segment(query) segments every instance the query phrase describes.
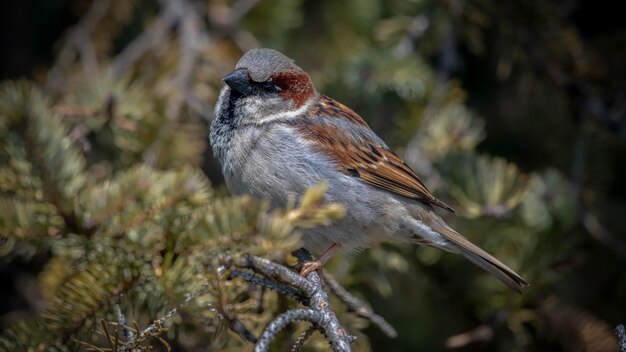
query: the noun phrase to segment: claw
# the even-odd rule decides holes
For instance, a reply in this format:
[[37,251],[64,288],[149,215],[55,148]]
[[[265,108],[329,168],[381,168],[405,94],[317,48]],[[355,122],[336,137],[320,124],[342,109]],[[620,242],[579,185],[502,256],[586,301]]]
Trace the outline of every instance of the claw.
[[315,261],[307,262],[302,265],[302,270],[301,268],[300,275],[303,277],[305,277],[312,272],[321,269],[323,265],[322,263],[316,260]]
[[301,276],[305,277],[312,272],[317,270],[321,270],[323,266],[341,246],[340,244],[334,243],[319,257],[319,258],[313,261],[304,263],[302,264],[302,268],[300,274]]

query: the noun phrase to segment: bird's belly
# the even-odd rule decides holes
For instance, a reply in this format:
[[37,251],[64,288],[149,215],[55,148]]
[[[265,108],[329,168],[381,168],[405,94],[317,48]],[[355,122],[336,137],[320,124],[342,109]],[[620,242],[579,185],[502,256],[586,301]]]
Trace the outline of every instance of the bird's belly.
[[[307,188],[323,181],[328,186],[324,198],[324,202],[341,204],[347,212],[344,217],[327,226],[322,226],[305,230],[302,237],[305,247],[314,253],[319,254],[335,243],[342,244],[344,253],[368,247],[373,242],[385,239],[392,233],[378,223],[385,217],[378,204],[370,204],[364,203],[366,189],[358,190],[359,186],[351,183],[355,181],[341,182],[323,177],[314,182],[303,184],[296,184],[289,182],[290,176],[285,174],[282,181],[273,183],[250,181],[243,175],[230,178],[228,187],[234,194],[250,194],[258,198],[269,199],[273,207],[285,207],[288,199],[299,199]],[[364,184],[363,188],[370,187]]]
[[319,253],[334,243],[340,243],[348,251],[368,247],[372,242],[385,239],[397,232],[392,221],[384,221],[404,207],[387,193],[374,188],[351,176],[339,172],[331,162],[315,152],[308,146],[287,136],[278,136],[267,134],[258,140],[254,148],[249,148],[244,158],[239,158],[239,165],[231,169],[238,172],[224,170],[228,188],[234,194],[250,194],[256,197],[269,199],[273,207],[284,207],[290,199],[299,199],[307,189],[322,182],[327,185],[324,201],[341,204],[346,210],[346,216],[331,225],[305,230],[303,236],[304,245],[307,249]]

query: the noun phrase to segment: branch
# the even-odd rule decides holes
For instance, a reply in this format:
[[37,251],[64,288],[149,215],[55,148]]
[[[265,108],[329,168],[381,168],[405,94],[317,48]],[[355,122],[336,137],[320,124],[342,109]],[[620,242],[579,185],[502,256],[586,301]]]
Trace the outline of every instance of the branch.
[[494,335],[494,331],[492,327],[486,324],[481,324],[473,329],[469,331],[459,334],[451,336],[446,339],[445,346],[448,349],[456,349],[465,347],[468,345],[476,343],[484,343],[493,339]]
[[[220,8],[220,10],[225,10],[225,12],[219,11],[214,12],[221,14],[218,16],[212,16],[211,21],[215,27],[215,31],[221,35],[231,38],[236,46],[243,52],[255,47],[259,47],[260,46],[259,42],[255,36],[241,25],[241,21],[261,0],[238,0],[229,7],[224,8]],[[211,11],[208,15],[211,16]]]
[[190,81],[195,64],[199,55],[199,50],[203,44],[209,43],[209,36],[207,31],[203,30],[203,21],[199,14],[202,12],[190,3],[184,1],[180,1],[178,10],[179,16],[178,22],[180,23],[179,36],[180,48],[181,54],[174,83],[177,87],[177,90],[181,92],[182,99],[171,99],[167,108],[168,117],[171,121],[175,115],[177,116],[183,102],[198,114],[206,119],[210,119],[210,112],[213,109],[194,93],[189,87]]
[[295,321],[307,321],[313,323],[330,341],[331,345],[335,351],[350,351],[349,341],[343,341],[345,336],[340,335],[337,331],[333,329],[333,325],[329,318],[321,312],[313,309],[291,309],[286,312],[281,314],[268,324],[259,338],[254,351],[259,352],[268,351],[270,344],[276,335],[287,325]]
[[178,1],[164,1],[165,8],[153,22],[115,58],[111,65],[111,71],[114,76],[119,77],[126,71],[149,50],[164,41],[168,32],[175,24],[180,17],[179,10]]
[[[229,263],[232,268],[226,279],[240,278],[255,285],[276,291],[301,303],[306,308],[291,309],[279,315],[269,322],[258,339],[246,327],[241,321],[233,317],[229,318],[229,328],[246,340],[255,344],[255,352],[269,351],[270,345],[280,331],[288,325],[297,321],[304,321],[313,324],[292,344],[291,351],[298,351],[315,331],[319,331],[326,339],[335,352],[351,352],[351,344],[356,338],[348,333],[339,321],[330,304],[328,295],[323,288],[324,281],[330,290],[347,306],[349,311],[353,311],[358,315],[368,319],[390,337],[397,336],[395,329],[381,317],[373,312],[368,304],[352,295],[332,277],[326,274],[321,278],[316,270],[304,278],[290,268],[267,259],[249,255],[245,255]],[[164,323],[179,310],[175,307],[141,331],[136,325],[128,327],[127,320],[116,304],[117,325],[122,329],[122,339],[118,340],[115,334],[106,333],[111,344],[120,352],[132,352],[143,342],[152,337],[164,341],[158,337],[164,331]],[[198,290],[186,296],[180,307],[184,307],[193,299],[206,292],[210,288],[207,282]],[[312,260],[310,253],[302,249],[294,253],[301,264]],[[227,267],[222,266],[218,271],[222,274]]]
[[[164,315],[142,330],[139,330],[136,326],[133,332],[126,324],[126,319],[118,305],[115,305],[115,311],[120,329],[122,329],[123,336],[125,337],[123,344],[119,344],[117,340],[114,345],[115,351],[122,352],[134,352],[140,343],[151,337],[157,337],[162,333],[165,322],[174,316],[178,312],[178,308],[172,308]],[[192,293],[187,294],[184,300],[180,306],[184,307],[195,298],[206,292],[208,288],[208,284],[204,284],[202,287]]]
[[332,293],[338,298],[347,306],[349,310],[354,312],[361,317],[366,318],[379,328],[384,333],[389,337],[393,338],[397,336],[397,332],[394,327],[390,324],[381,316],[375,313],[369,305],[369,304],[353,295],[337,282],[338,281],[324,270],[322,274],[324,281],[327,285]]
[[288,296],[301,303],[305,305],[307,304],[307,298],[298,290],[284,284],[271,280],[267,279],[263,277],[249,272],[237,270],[234,270],[230,272],[228,279],[233,279],[239,277],[255,285],[271,289],[283,295]]
[[[171,32],[175,32],[180,48],[180,57],[173,81],[173,90],[178,93],[170,97],[166,107],[167,122],[160,128],[160,135],[169,133],[173,127],[171,123],[175,120],[183,106],[187,106],[196,113],[206,119],[210,120],[212,108],[190,88],[190,84],[201,47],[209,47],[209,35],[203,25],[203,21],[200,15],[202,11],[196,4],[186,0],[169,0],[160,2],[162,9],[157,18],[112,61],[111,68],[112,75],[119,78],[151,50],[165,42]],[[147,153],[159,153],[153,147]]]
[[298,337],[292,346],[290,350],[290,352],[296,352],[300,351],[300,350],[308,338],[317,330],[315,326],[311,326],[299,337]]
[[[288,324],[295,321],[308,321],[326,337],[334,351],[351,351],[350,343],[354,340],[341,325],[332,309],[327,295],[322,286],[322,281],[317,272],[310,273],[305,279],[288,268],[263,258],[247,255],[234,262],[239,267],[251,269],[257,273],[290,286],[300,291],[306,298],[309,303],[306,309],[292,309],[280,315],[268,324],[258,341],[255,348],[257,352],[267,351],[271,342],[279,331]],[[311,261],[312,257],[309,253],[300,249],[293,254],[302,262]]]
[[242,18],[256,6],[261,0],[240,0],[236,2],[231,6],[229,17],[230,24],[236,24],[241,22]]
[[92,2],[91,7],[76,25],[70,28],[67,32],[67,36],[56,60],[49,72],[48,86],[54,91],[59,90],[66,83],[65,68],[71,64],[74,59],[80,58],[82,66],[83,72],[90,74],[98,70],[98,65],[96,52],[93,41],[91,39],[91,34],[95,28],[96,24],[106,15],[110,5],[109,0],[97,0]]

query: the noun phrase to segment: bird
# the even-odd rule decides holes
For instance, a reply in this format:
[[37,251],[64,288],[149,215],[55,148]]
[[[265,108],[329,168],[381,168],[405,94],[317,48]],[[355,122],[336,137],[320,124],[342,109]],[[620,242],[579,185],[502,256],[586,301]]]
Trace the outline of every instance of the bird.
[[248,51],[240,58],[233,71],[222,78],[225,84],[221,90],[216,104],[210,132],[210,142],[215,156],[220,163],[227,187],[233,195],[248,195],[268,199],[273,207],[285,207],[293,197],[301,196],[307,189],[323,182],[328,186],[323,201],[341,204],[346,209],[346,216],[328,226],[304,230],[302,240],[305,249],[321,255],[315,260],[304,264],[301,272],[303,276],[320,268],[336,253],[349,253],[367,248],[376,243],[387,240],[413,243],[460,254],[518,292],[529,286],[527,281],[500,261],[469,241],[450,226],[435,211],[435,207],[454,213],[453,208],[436,198],[427,188],[417,175],[368,125],[360,116],[347,106],[317,91],[309,75],[290,58],[275,49],[257,48]]

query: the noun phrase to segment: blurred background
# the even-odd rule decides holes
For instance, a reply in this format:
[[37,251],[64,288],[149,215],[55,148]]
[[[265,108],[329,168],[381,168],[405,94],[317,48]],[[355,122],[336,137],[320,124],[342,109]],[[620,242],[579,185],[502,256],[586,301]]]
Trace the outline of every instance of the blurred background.
[[[360,320],[352,326],[363,331],[357,350],[396,351],[618,351],[614,327],[626,321],[626,85],[626,26],[617,1],[381,0],[207,0],[118,1],[110,0],[30,0],[0,2],[0,78],[4,83],[0,105],[2,148],[0,159],[0,326],[7,347],[21,335],[11,332],[17,324],[45,314],[56,291],[84,259],[76,244],[83,238],[98,239],[97,212],[81,197],[139,164],[161,173],[170,170],[201,170],[210,180],[211,197],[229,197],[208,143],[208,131],[221,81],[244,52],[253,47],[270,47],[284,52],[310,73],[318,90],[353,108],[420,175],[434,194],[456,208],[459,216],[444,215],[463,234],[523,275],[532,286],[520,296],[458,256],[419,247],[386,243],[346,258],[335,258],[327,268],[352,292],[365,299],[399,331],[392,339]],[[177,351],[251,347],[228,331],[218,345],[203,346],[201,329],[181,317],[165,338]],[[26,77],[44,99],[31,104],[33,93],[27,93],[5,82]],[[165,307],[146,304],[134,306],[135,315],[156,316]],[[17,123],[12,111],[31,111],[37,120],[32,125]],[[168,252],[170,238],[144,261],[153,265],[155,256]],[[75,332],[54,332],[57,349]],[[103,213],[101,220],[128,209],[120,207]],[[44,110],[57,118],[37,118],[40,102]],[[132,225],[113,231],[132,238]],[[65,161],[70,147],[78,166]],[[48,172],[52,180],[60,189],[46,188]],[[184,252],[178,243],[170,250],[177,255]]]

